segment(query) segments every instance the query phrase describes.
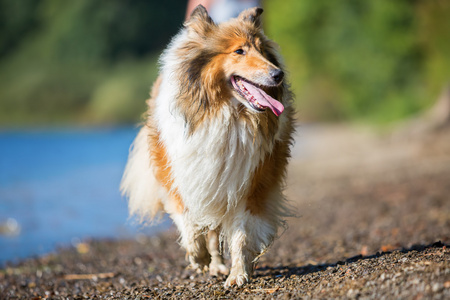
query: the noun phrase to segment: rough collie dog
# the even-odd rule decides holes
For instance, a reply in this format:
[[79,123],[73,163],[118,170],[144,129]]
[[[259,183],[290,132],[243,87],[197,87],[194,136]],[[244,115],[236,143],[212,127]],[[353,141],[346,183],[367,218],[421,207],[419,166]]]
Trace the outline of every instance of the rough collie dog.
[[[161,211],[168,212],[181,234],[180,244],[187,250],[187,256],[192,267],[200,271],[209,270],[212,275],[229,274],[224,286],[241,285],[248,281],[256,261],[273,241],[285,216],[289,214],[282,191],[290,150],[293,121],[292,95],[285,80],[276,45],[263,34],[260,23],[261,8],[255,8],[244,11],[238,17],[220,25],[215,24],[203,6],[198,6],[161,56],[160,76],[154,84],[148,104],[148,112],[145,124],[141,129],[134,142],[120,188],[129,199],[130,214],[136,215],[144,222],[151,219]],[[226,242],[232,262],[230,270],[225,266],[222,255],[222,246]]]

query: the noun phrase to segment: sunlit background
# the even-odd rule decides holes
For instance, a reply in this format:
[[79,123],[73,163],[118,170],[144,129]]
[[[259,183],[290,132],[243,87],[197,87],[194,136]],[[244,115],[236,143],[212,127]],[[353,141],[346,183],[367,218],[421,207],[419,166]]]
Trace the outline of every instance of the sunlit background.
[[[186,1],[112,0],[83,0],[71,1],[49,0],[0,0],[0,264],[10,260],[46,253],[58,246],[76,245],[86,238],[128,238],[139,232],[148,234],[153,232],[141,228],[127,219],[126,201],[119,194],[119,184],[129,147],[136,132],[136,125],[141,119],[151,84],[157,74],[157,60],[160,52],[182,25],[186,10]],[[264,29],[267,35],[279,43],[296,97],[296,105],[301,123],[334,122],[362,123],[377,127],[388,127],[428,109],[434,104],[440,92],[450,83],[450,0],[387,0],[367,1],[265,0],[263,4]],[[159,229],[169,226],[166,221]]]

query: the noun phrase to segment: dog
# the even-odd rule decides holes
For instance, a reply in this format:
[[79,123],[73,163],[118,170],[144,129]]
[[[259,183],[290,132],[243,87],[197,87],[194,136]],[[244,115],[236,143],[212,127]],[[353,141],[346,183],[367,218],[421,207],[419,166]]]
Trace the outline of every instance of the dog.
[[[261,8],[254,8],[244,11],[236,18],[222,24],[215,24],[203,6],[199,5],[193,12],[180,31],[172,40],[160,58],[160,74],[152,88],[145,122],[132,145],[121,185],[122,192],[128,199],[130,214],[138,217],[142,222],[146,222],[163,212],[168,213],[180,232],[180,244],[186,251],[191,266],[199,271],[209,270],[212,276],[228,275],[224,286],[241,285],[248,282],[257,260],[273,242],[280,227],[285,225],[285,218],[291,213],[283,191],[294,126],[293,95],[285,79],[277,44],[267,38],[261,28]],[[225,265],[221,249],[227,244],[231,262],[230,270]]]

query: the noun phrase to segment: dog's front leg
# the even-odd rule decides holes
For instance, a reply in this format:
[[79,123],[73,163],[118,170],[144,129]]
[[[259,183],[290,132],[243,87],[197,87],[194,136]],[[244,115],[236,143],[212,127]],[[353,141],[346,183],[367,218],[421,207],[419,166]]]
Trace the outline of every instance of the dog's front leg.
[[247,247],[248,241],[248,237],[246,231],[241,229],[236,229],[233,233],[229,242],[230,252],[232,263],[230,273],[224,285],[227,288],[235,284],[239,287],[248,281],[253,272],[253,260],[258,256],[255,252],[251,250]]
[[224,287],[229,287],[235,284],[239,287],[248,281],[252,274],[257,259],[266,249],[272,242],[276,234],[277,228],[276,223],[271,221],[264,216],[252,214],[249,210],[243,209],[223,225],[228,228],[224,228],[227,234],[229,247],[232,263],[230,273],[225,283]]

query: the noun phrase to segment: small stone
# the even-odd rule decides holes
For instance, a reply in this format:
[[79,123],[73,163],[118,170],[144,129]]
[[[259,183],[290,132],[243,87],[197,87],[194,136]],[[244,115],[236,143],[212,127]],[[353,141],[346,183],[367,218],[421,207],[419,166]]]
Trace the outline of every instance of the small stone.
[[437,291],[441,290],[442,287],[441,284],[437,283],[434,283],[432,286],[432,292],[439,292]]

